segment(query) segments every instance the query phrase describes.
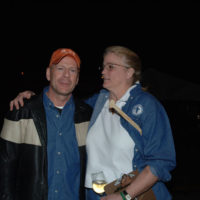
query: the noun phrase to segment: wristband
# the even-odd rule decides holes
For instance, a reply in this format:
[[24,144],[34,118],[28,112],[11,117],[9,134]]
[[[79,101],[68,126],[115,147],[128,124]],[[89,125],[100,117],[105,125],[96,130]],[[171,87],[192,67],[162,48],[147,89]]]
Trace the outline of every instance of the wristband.
[[[131,196],[126,192],[126,190],[123,191],[119,193],[120,193],[123,199],[124,200],[125,197],[125,200],[131,200],[132,199]],[[123,198],[124,197],[124,198]]]
[[124,192],[120,192],[120,194],[123,200],[126,200],[126,198],[123,193]]

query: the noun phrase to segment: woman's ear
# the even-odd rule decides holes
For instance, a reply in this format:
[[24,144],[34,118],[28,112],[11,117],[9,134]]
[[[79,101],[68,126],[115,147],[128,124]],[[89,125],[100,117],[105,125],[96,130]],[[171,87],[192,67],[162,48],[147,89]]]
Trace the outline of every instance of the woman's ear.
[[133,77],[133,76],[135,72],[136,71],[132,68],[128,68],[127,75],[127,77],[128,79]]
[[50,80],[50,69],[51,68],[47,67],[46,72],[46,78],[49,82]]

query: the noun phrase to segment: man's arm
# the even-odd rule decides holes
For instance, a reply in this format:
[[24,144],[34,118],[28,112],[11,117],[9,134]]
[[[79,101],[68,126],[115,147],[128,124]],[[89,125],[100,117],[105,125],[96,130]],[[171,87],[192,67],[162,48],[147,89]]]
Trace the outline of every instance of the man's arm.
[[[16,145],[12,143],[5,140],[0,137],[0,199],[10,200],[14,200],[15,199],[16,183],[17,162],[16,157],[15,155],[18,154],[14,151],[16,151],[15,146]],[[11,153],[12,151],[12,155]]]
[[11,112],[9,111],[7,112],[4,118],[4,122],[0,134],[0,199],[9,200],[14,200],[15,198],[16,191],[17,173],[19,165],[18,164],[20,154],[19,153],[19,143],[16,142],[16,133],[21,131],[21,126],[16,126],[16,122],[15,120],[19,113],[17,110]]

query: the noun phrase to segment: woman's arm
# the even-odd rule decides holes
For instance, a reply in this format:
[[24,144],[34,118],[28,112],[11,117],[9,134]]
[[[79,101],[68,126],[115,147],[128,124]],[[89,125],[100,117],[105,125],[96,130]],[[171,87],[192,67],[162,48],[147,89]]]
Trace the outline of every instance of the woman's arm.
[[24,98],[28,99],[32,98],[30,97],[36,94],[32,91],[28,90],[27,91],[21,92],[16,96],[18,97],[16,97],[11,101],[10,102],[10,111],[12,111],[14,107],[15,106],[17,110],[20,108],[21,105],[23,107],[24,106],[24,102],[23,100]]
[[[158,180],[158,176],[157,178],[151,171],[149,166],[146,166],[138,175],[126,189],[126,191],[131,197],[133,199],[144,192],[151,188]],[[115,193],[110,195],[101,198],[101,200],[122,200],[120,193]]]

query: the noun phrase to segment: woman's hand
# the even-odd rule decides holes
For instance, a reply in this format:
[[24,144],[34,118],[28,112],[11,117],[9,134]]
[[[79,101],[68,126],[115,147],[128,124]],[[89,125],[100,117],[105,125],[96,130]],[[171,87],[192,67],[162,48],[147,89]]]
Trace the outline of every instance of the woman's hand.
[[27,90],[27,91],[22,92],[18,94],[16,98],[15,98],[11,101],[10,102],[10,111],[12,111],[14,106],[15,106],[17,110],[21,107],[19,106],[23,106],[24,104],[23,98],[24,100],[24,98],[29,99],[30,99],[31,96],[35,95],[35,93],[31,91]]
[[121,193],[113,193],[113,194],[105,196],[99,199],[104,200],[122,200],[122,198],[120,194]]

